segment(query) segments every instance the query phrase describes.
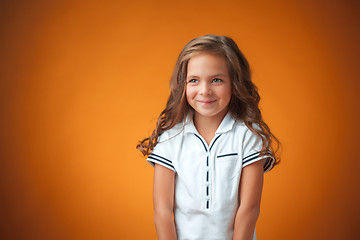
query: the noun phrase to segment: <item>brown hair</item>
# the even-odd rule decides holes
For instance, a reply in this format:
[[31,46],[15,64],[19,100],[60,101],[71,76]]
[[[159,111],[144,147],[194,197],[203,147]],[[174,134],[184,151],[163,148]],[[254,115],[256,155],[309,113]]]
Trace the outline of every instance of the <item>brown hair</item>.
[[[181,52],[178,58],[171,78],[170,85],[171,92],[165,108],[159,115],[155,130],[152,132],[151,136],[139,142],[137,149],[141,151],[144,155],[149,155],[156,145],[159,137],[163,132],[173,127],[177,124],[185,120],[189,111],[193,111],[187,102],[185,94],[187,71],[187,66],[190,58],[199,53],[209,53],[224,56],[228,67],[232,84],[232,96],[229,105],[229,111],[235,119],[242,120],[252,132],[261,137],[263,144],[262,149],[260,154],[263,155],[267,154],[267,150],[271,149],[273,156],[276,160],[274,166],[280,162],[279,158],[275,156],[279,149],[280,143],[276,137],[271,132],[268,126],[263,120],[259,106],[260,96],[257,88],[252,81],[250,67],[248,62],[234,41],[230,38],[225,36],[210,35],[206,35],[191,40],[184,48]],[[275,140],[277,147],[275,152],[272,145]],[[260,128],[254,128],[251,124],[257,124]]]

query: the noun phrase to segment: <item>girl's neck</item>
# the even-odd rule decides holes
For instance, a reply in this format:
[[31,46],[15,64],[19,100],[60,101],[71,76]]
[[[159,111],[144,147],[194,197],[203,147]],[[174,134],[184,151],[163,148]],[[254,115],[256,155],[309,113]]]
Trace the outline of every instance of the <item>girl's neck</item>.
[[198,132],[204,139],[207,143],[209,145],[215,135],[215,133],[221,123],[227,112],[226,110],[223,114],[219,114],[215,116],[211,117],[206,117],[202,116],[199,114],[195,113],[194,116],[194,124]]

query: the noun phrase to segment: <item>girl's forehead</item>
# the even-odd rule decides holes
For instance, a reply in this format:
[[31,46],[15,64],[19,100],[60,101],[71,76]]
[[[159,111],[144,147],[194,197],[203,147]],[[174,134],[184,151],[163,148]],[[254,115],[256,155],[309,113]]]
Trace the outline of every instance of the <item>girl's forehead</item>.
[[200,51],[198,52],[194,52],[190,55],[189,60],[192,60],[190,59],[195,58],[201,56],[210,56],[222,58],[226,59],[225,54],[218,52],[204,51]]
[[203,54],[198,54],[190,58],[188,62],[187,67],[188,73],[205,73],[212,72],[225,74],[228,73],[228,68],[225,57],[221,55],[217,54],[207,53],[201,53]]
[[226,57],[224,55],[220,54],[213,53],[209,52],[199,52],[201,53],[197,53],[191,56],[188,61],[188,66],[190,62],[201,61],[207,61],[205,60],[211,61],[211,60],[219,62],[226,62]]

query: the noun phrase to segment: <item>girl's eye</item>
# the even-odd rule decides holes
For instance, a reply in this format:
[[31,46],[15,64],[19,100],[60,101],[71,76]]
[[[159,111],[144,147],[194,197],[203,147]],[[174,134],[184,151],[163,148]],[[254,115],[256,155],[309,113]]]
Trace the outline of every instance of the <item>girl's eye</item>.
[[214,80],[212,81],[216,83],[223,82],[223,80],[218,78],[214,78],[216,79],[212,79]]
[[187,82],[191,83],[195,83],[199,80],[195,79],[191,79]]

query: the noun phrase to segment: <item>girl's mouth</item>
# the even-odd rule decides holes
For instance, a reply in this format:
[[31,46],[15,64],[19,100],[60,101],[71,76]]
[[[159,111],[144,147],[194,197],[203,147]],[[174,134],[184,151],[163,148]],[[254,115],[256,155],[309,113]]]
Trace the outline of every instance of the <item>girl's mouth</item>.
[[196,100],[200,103],[205,104],[210,104],[215,102],[217,100]]

